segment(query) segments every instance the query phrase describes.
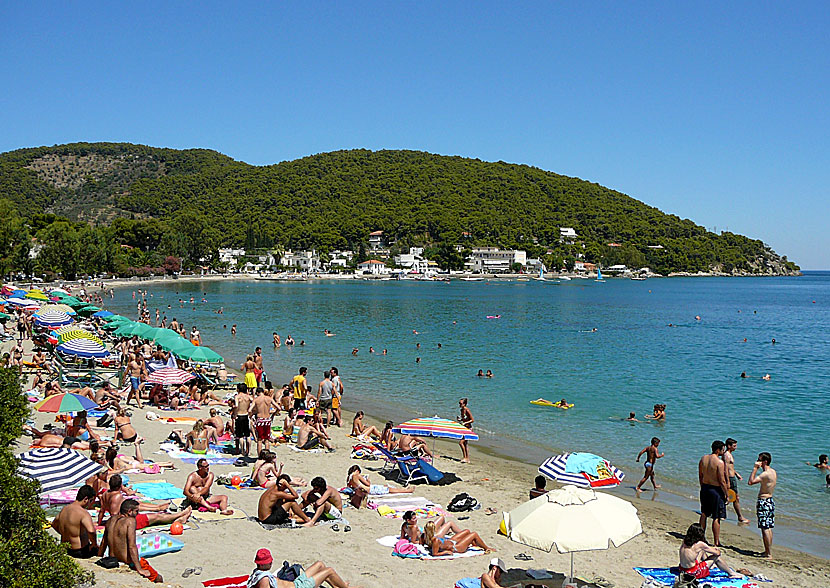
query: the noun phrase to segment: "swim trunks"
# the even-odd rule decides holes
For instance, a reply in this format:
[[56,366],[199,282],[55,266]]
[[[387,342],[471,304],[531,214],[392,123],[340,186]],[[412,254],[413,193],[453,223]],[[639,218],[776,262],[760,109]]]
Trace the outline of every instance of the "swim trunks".
[[262,378],[263,370],[258,368],[254,368],[254,372],[256,381],[258,383],[260,383]]
[[255,374],[252,372],[247,372],[245,375],[245,384],[247,388],[251,389],[255,389],[257,386],[257,382]]
[[316,448],[320,445],[320,441],[318,437],[314,436],[310,436],[304,445],[299,448],[305,450]]
[[[149,581],[155,583],[159,576],[158,572],[150,566],[145,558],[140,558],[139,562],[141,569],[151,572],[147,578]],[[128,566],[135,571],[136,568],[132,563]]]
[[646,468],[650,468],[654,466],[653,465],[651,462],[646,461],[644,464],[645,469]]
[[305,401],[304,399],[294,398],[293,403],[294,409],[297,410],[304,410],[305,408]]
[[259,440],[270,440],[271,434],[271,418],[257,418],[255,423],[255,427],[256,435]]
[[88,544],[82,548],[76,549],[68,549],[67,552],[71,557],[79,559],[86,559],[97,555],[97,549],[93,548],[92,544]]
[[149,519],[148,515],[143,513],[136,514],[136,530],[140,530],[149,526]]
[[697,579],[704,579],[710,575],[710,569],[705,561],[697,561],[693,567],[687,569],[682,567],[678,568],[685,573],[693,576]]
[[250,437],[251,433],[250,431],[249,418],[247,415],[238,415],[235,420],[234,432],[237,439],[241,439]]
[[715,486],[707,484],[701,484],[700,496],[701,512],[707,517],[715,519],[726,519],[726,504],[725,497],[720,486]]
[[758,525],[759,529],[770,529],[774,528],[775,508],[773,497],[757,499],[756,510]]
[[328,520],[339,520],[342,516],[341,512],[337,508],[332,505],[330,505],[329,511],[324,514],[324,517]]
[[736,476],[731,476],[730,475],[729,480],[730,489],[736,492],[737,494],[738,490],[738,481]]
[[315,588],[315,581],[307,576],[303,570],[298,577],[294,580],[294,584],[295,588]]
[[331,409],[333,406],[333,399],[331,398],[325,399],[321,398],[319,404],[320,408],[325,409]]
[[138,390],[140,386],[140,378],[131,376],[130,379],[131,383],[131,387],[136,390]]
[[281,525],[287,523],[289,520],[289,515],[281,505],[277,505],[273,507],[272,513],[264,520],[261,520],[262,523],[272,525]]

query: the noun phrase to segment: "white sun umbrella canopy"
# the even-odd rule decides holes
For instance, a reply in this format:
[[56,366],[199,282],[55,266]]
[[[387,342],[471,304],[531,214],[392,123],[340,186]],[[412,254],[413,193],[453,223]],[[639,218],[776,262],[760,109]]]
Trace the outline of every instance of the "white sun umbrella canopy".
[[589,489],[583,489],[568,485],[531,500],[504,514],[504,524],[508,537],[514,541],[549,552],[555,547],[559,553],[571,553],[571,577],[573,577],[573,553],[579,551],[604,550],[613,545],[617,547],[643,532],[635,507],[630,503],[614,496]]
[[37,448],[19,455],[18,475],[38,480],[41,485],[41,493],[45,493],[79,486],[104,467],[74,450],[66,448]]
[[92,340],[84,338],[76,338],[57,346],[56,351],[66,355],[85,358],[97,358],[101,359],[109,357],[110,353],[104,346]]
[[55,328],[67,325],[73,323],[74,319],[64,312],[60,311],[48,311],[41,313],[35,313],[35,325],[40,327]]

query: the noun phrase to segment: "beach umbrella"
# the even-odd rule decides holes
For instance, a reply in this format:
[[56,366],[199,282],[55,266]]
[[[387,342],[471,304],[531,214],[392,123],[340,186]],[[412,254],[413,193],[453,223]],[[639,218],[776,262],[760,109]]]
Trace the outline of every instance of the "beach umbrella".
[[69,488],[83,484],[89,478],[105,467],[93,461],[74,450],[66,448],[36,448],[24,453],[19,456],[18,474],[39,481],[41,485],[41,494]]
[[[127,317],[117,314],[110,313],[109,315],[103,315],[99,317],[105,322],[109,323],[115,321],[131,321]],[[101,311],[104,312],[109,312],[107,311]]]
[[436,417],[420,418],[414,419],[403,423],[393,429],[395,433],[459,440],[478,440],[478,435],[471,430],[457,422],[435,416]]
[[30,289],[25,295],[25,297],[31,299],[35,300],[44,301],[48,300],[48,296],[42,291],[38,289]]
[[69,305],[63,304],[57,303],[59,304],[48,304],[41,306],[35,314],[37,315],[41,314],[45,312],[63,312],[67,314],[72,315],[76,314],[75,310],[73,310]]
[[539,466],[538,471],[542,474],[554,480],[567,484],[572,484],[578,486],[594,488],[603,487],[608,488],[620,485],[625,476],[623,472],[601,457],[588,453],[565,453],[548,458]]
[[57,346],[56,351],[63,354],[85,358],[104,358],[109,357],[110,353],[104,346],[86,338],[74,339]]
[[117,316],[115,314],[110,311],[106,310],[100,310],[94,314],[93,313],[93,317],[101,319],[104,319],[108,317],[115,316]]
[[12,291],[11,296],[17,298],[21,298],[21,299],[26,297],[27,291],[20,289],[16,289]]
[[178,385],[196,378],[195,374],[176,368],[168,367],[156,370],[149,374],[146,381],[152,383],[166,385]]
[[98,407],[98,404],[87,397],[72,393],[62,393],[50,396],[36,403],[34,408],[39,412],[62,413],[69,413],[90,410]]
[[124,322],[118,325],[115,330],[114,333],[119,336],[127,336],[140,335],[147,330],[148,325],[131,321],[129,322]]
[[80,307],[76,307],[77,312],[81,315],[87,317],[91,316],[95,313],[101,310],[101,308],[94,305],[88,305]]
[[7,313],[0,312],[0,320],[4,320],[3,321],[7,320],[11,318],[11,315],[5,314]]
[[555,545],[559,553],[571,553],[571,568],[570,577],[573,578],[573,552],[609,549],[610,543],[617,547],[643,532],[636,508],[631,503],[611,495],[567,485],[560,489],[551,491],[527,502],[504,514],[504,526],[507,536],[513,541],[550,552]]
[[191,344],[192,349],[188,350],[184,356],[191,361],[195,362],[210,363],[219,363],[224,361],[222,356],[221,356],[210,348],[202,346],[194,346]]
[[56,296],[65,295],[69,295],[68,291],[62,288],[58,287],[50,289],[50,293],[51,295]]
[[13,295],[14,289],[7,285],[3,285],[0,289],[0,295],[6,296],[10,296]]
[[96,335],[88,331],[72,326],[66,326],[52,332],[52,334],[57,344],[62,344],[75,339],[87,339],[103,346],[103,341]]
[[64,312],[56,311],[52,311],[35,315],[35,325],[42,327],[54,328],[70,324],[75,320]]
[[39,304],[35,302],[30,300],[26,300],[21,297],[14,296],[7,299],[6,303],[11,305],[24,307],[27,308],[39,308]]
[[61,302],[69,305],[73,307],[83,306],[87,304],[87,303],[75,297],[71,296],[64,296],[61,300]]
[[168,351],[179,357],[185,358],[195,347],[192,343],[179,336],[175,338],[170,337],[159,339],[156,344],[166,351]]

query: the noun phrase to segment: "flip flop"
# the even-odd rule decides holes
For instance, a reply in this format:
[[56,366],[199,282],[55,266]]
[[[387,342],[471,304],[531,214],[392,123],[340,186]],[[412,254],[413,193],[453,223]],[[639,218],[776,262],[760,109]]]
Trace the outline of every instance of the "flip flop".
[[201,566],[197,566],[194,570],[193,574],[194,573],[196,575],[201,575],[203,569]]
[[348,525],[347,524],[344,528],[344,532],[349,532],[351,531],[351,527]]
[[185,578],[189,577],[191,575],[195,572],[195,568],[186,568],[182,573],[181,577]]
[[525,553],[520,553],[516,555],[513,557],[517,560],[524,561],[529,561],[533,560],[533,557]]
[[336,524],[332,525],[332,529],[334,532],[338,532],[340,529],[339,530],[339,525],[335,523]]

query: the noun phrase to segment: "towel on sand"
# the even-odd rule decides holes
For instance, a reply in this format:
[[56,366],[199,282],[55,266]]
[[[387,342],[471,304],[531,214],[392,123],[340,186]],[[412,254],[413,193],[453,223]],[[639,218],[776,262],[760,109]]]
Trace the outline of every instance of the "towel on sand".
[[[633,569],[645,578],[650,578],[660,584],[672,587],[679,571],[678,567],[666,568],[652,568],[634,567]],[[727,574],[714,567],[710,572],[710,576],[700,581],[701,585],[705,583],[710,584],[716,588],[740,588],[749,582],[758,582],[750,578],[729,579]]]
[[200,521],[222,521],[234,519],[247,519],[248,515],[242,510],[238,508],[230,507],[234,510],[233,514],[227,515],[223,515],[218,512],[202,511],[193,510],[192,517]]
[[[484,554],[483,550],[472,547],[463,553],[455,553],[451,555],[439,556],[434,556],[430,555],[426,548],[422,546],[417,546],[419,550],[419,555],[402,555],[393,551],[392,555],[395,555],[399,557],[429,560],[442,560],[476,556]],[[376,540],[381,545],[394,548],[400,537],[395,535],[391,535],[380,538]]]
[[166,482],[154,483],[143,483],[133,483],[132,487],[135,491],[152,500],[160,500],[181,499],[183,496],[183,490],[174,485]]

